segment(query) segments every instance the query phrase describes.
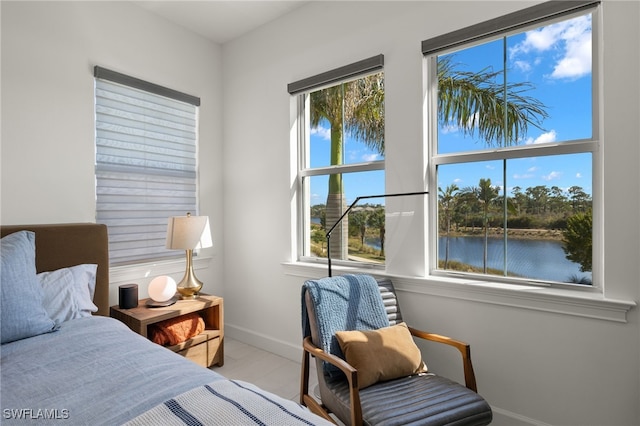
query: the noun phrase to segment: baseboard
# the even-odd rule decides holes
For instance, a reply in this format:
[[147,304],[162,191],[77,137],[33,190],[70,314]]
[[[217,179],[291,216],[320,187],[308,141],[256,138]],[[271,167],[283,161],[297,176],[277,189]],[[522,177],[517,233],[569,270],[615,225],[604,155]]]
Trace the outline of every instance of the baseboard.
[[492,405],[493,416],[493,420],[490,426],[552,426],[548,424],[507,410],[506,410],[493,406]]
[[301,363],[302,357],[302,340],[299,345],[296,345],[276,339],[272,337],[260,334],[254,331],[225,322],[225,334],[231,338],[286,358],[296,362]]

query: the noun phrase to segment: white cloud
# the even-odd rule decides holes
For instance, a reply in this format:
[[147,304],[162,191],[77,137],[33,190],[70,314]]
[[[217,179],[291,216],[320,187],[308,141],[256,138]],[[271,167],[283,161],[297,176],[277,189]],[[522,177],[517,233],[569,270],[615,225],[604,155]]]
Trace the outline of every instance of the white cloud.
[[530,179],[534,177],[534,175],[530,173],[526,173],[528,174],[514,174],[513,177],[515,179]]
[[554,44],[558,42],[558,38],[561,32],[560,24],[553,24],[535,30],[529,31],[525,33],[525,40],[513,47],[511,53],[513,54],[520,53],[541,52],[549,50]]
[[527,169],[525,173],[519,174],[517,173],[513,175],[514,180],[515,179],[531,179],[535,178],[535,175],[539,168],[538,166],[532,166]]
[[548,174],[543,176],[542,177],[543,180],[548,181],[555,180],[560,178],[562,174],[562,172],[553,171]]
[[535,139],[529,137],[525,143],[528,145],[534,144],[549,143],[555,142],[557,137],[557,134],[555,130],[550,131],[542,134]]
[[379,154],[377,153],[369,153],[371,154],[366,154],[362,156],[363,161],[368,162],[374,161],[378,160],[379,156]]
[[579,179],[583,177],[581,173],[577,172],[579,173],[576,173],[576,178],[580,178]]
[[330,140],[331,138],[330,132],[330,128],[327,128],[320,126],[316,127],[311,129],[311,135],[315,134],[325,140]]
[[455,133],[459,130],[457,125],[448,125],[440,128],[440,132],[443,134]]
[[529,62],[520,60],[516,60],[513,65],[519,70],[524,73],[528,73],[532,68],[531,64]]
[[550,77],[552,78],[561,79],[565,78],[570,79],[575,79],[587,75],[591,72],[592,61],[591,60],[591,33],[586,34],[582,34],[576,39],[567,40],[566,45],[566,53],[564,57],[558,61]]
[[591,51],[591,15],[586,15],[569,20],[545,26],[525,33],[525,39],[509,50],[515,66],[520,69],[524,61],[520,59],[516,60],[518,56],[532,53],[538,54],[549,51],[556,51],[560,53],[555,61],[552,73],[547,76],[553,79],[576,79],[590,73],[592,64]]

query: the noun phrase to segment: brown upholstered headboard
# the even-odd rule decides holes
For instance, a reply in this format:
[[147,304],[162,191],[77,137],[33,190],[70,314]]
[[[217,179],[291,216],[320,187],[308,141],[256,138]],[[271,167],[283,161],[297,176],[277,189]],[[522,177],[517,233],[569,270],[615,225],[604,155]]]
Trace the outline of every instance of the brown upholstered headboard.
[[107,225],[88,223],[71,223],[69,224],[18,225],[0,226],[0,237],[22,230],[34,231],[36,235],[36,266],[37,272],[49,271],[81,264],[98,264],[94,302],[98,307],[98,315],[109,316],[109,266]]

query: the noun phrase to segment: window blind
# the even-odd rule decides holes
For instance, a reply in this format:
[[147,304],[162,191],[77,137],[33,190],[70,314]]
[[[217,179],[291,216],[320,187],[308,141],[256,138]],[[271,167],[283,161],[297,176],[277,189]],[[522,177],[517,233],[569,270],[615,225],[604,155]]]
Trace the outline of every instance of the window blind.
[[599,4],[600,0],[563,0],[559,1],[549,1],[477,24],[426,40],[422,41],[422,49],[423,55],[430,55],[468,43],[501,34],[553,18],[584,10]]
[[310,77],[288,84],[287,90],[292,95],[317,88],[327,84],[333,83],[367,73],[382,69],[384,64],[384,55],[380,54],[339,68],[338,68]]
[[96,135],[96,222],[108,225],[110,263],[114,265],[150,260],[178,255],[175,251],[167,250],[165,244],[168,217],[190,213],[197,215],[197,107],[191,103],[178,100],[100,78],[95,79]]

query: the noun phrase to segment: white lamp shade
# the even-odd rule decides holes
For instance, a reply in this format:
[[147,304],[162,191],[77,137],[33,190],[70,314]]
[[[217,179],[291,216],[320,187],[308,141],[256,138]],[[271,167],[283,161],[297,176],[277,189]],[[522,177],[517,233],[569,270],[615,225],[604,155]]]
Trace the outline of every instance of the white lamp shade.
[[148,292],[151,299],[157,302],[165,302],[171,299],[175,295],[177,290],[177,286],[175,280],[168,276],[158,276],[151,281],[148,288]]
[[212,246],[212,241],[208,216],[188,216],[178,216],[169,218],[167,231],[166,246],[169,249],[181,249],[186,250],[210,247]]

